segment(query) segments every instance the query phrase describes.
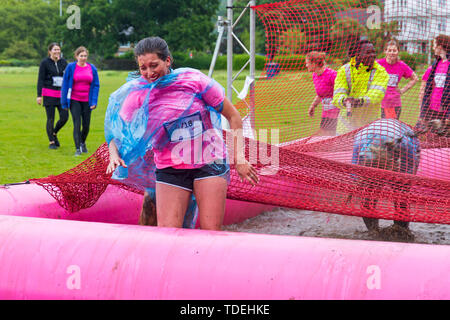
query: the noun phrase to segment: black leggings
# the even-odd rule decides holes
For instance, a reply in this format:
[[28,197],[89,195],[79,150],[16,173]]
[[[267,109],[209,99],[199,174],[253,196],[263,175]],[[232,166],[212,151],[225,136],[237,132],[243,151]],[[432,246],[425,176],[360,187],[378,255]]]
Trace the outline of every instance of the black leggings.
[[81,143],[85,143],[89,132],[90,123],[91,115],[91,110],[88,102],[82,102],[75,100],[71,100],[71,104],[70,109],[72,115],[73,123],[73,136],[76,149],[80,148]]
[[[399,106],[397,107],[395,107],[396,119],[399,120],[401,112],[401,107]],[[386,114],[384,108],[381,108],[381,118],[386,118]]]
[[[45,106],[46,112],[47,117],[46,130],[49,140],[50,141],[55,141],[54,134],[58,134],[57,133],[65,124],[68,120],[69,114],[68,115],[68,110],[64,109],[62,109],[61,105],[48,105],[50,106]],[[55,114],[55,109],[58,109],[59,115],[59,119],[54,128]]]

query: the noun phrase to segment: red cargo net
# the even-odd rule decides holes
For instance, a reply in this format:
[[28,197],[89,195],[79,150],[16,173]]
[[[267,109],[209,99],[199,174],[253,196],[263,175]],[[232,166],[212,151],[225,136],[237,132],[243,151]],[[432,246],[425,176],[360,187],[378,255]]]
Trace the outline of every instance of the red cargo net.
[[[427,8],[415,7],[401,7],[386,0],[385,7],[377,5],[379,1],[290,1],[256,6],[255,10],[265,28],[267,54],[265,67],[247,97],[236,105],[244,119],[245,132],[248,137],[245,141],[247,159],[256,166],[260,174],[260,183],[254,187],[240,180],[233,166],[227,198],[269,204],[277,206],[383,219],[450,224],[450,143],[448,117],[449,83],[439,70],[430,70],[434,80],[427,86],[423,76],[436,59],[432,53],[431,38],[423,39],[424,30],[433,31],[427,34],[439,35],[442,21],[438,10],[432,10],[425,20],[416,12]],[[360,48],[357,44],[360,39],[367,39],[372,43],[378,59],[384,59],[384,44],[391,38],[397,39],[400,59],[419,77],[417,83],[400,97],[401,103],[391,93],[405,87],[413,77],[405,67],[401,78],[390,75],[384,96],[389,92],[394,105],[388,101],[383,109],[381,103],[368,103],[363,91],[372,85],[380,90],[378,76],[370,83],[351,82],[352,89],[348,87],[348,79],[339,83],[339,70],[345,66]],[[76,211],[93,205],[109,184],[117,184],[136,192],[144,192],[140,187],[120,184],[105,174],[108,158],[107,147],[105,143],[89,158],[78,166],[60,175],[33,180],[48,190],[66,210]],[[309,110],[318,93],[322,91],[321,82],[315,87],[312,73],[306,69],[305,57],[313,51],[324,54],[309,55],[313,60],[325,56],[326,67],[338,71],[330,100],[319,99],[313,115]],[[346,107],[338,106],[340,111],[337,118],[327,111],[337,104],[333,96],[347,85],[348,95],[359,99],[350,110],[352,117],[348,120]],[[338,121],[336,133],[320,131],[323,116]],[[442,85],[444,91],[440,107],[431,106],[435,87]],[[422,109],[423,101],[429,101]],[[424,84],[422,96],[420,88]]]

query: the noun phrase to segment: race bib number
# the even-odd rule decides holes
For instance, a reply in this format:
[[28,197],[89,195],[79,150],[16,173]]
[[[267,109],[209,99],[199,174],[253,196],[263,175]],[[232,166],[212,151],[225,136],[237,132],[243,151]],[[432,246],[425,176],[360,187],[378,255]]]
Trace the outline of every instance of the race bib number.
[[446,73],[436,73],[435,76],[435,86],[438,88],[444,88],[446,80]]
[[398,85],[399,76],[396,74],[390,74],[389,77],[388,85],[386,86],[393,87],[397,87]]
[[322,100],[323,110],[326,111],[330,110],[335,108],[335,107],[332,103],[332,98],[325,98],[323,99]]
[[203,131],[203,125],[200,112],[193,113],[194,114],[177,119],[163,124],[167,134],[171,142],[177,142],[189,140],[192,140],[202,135]]
[[53,86],[57,87],[61,87],[62,86],[63,78],[64,77],[59,76],[55,76],[51,78],[53,78]]

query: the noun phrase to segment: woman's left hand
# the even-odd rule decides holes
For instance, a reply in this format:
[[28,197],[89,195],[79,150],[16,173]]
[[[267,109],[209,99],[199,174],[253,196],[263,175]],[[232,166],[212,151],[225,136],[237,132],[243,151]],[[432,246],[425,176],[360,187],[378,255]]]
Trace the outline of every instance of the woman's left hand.
[[242,181],[245,179],[249,181],[253,186],[257,184],[259,180],[256,169],[245,159],[244,155],[244,151],[242,143],[244,142],[243,130],[243,126],[242,119],[239,112],[233,105],[229,99],[225,97],[223,103],[222,115],[229,121],[231,132],[230,132],[233,136],[233,142],[235,147],[234,154],[234,158],[236,166],[236,169]]
[[96,105],[92,105],[94,106],[90,106],[91,111],[92,110],[96,108]]
[[236,169],[240,177],[242,182],[243,182],[245,178],[247,180],[254,186],[259,182],[259,178],[256,170],[246,159],[244,163],[242,163],[236,164]]

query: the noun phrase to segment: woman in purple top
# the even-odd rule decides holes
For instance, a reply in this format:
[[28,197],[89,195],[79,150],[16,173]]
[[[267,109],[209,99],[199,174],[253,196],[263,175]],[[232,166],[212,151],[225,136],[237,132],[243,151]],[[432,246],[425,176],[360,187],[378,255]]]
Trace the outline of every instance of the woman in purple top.
[[[418,80],[418,78],[414,71],[405,63],[399,59],[399,46],[396,40],[391,40],[386,43],[384,51],[386,57],[376,61],[384,67],[389,75],[389,80],[385,96],[381,104],[381,118],[390,118],[399,119],[401,112],[401,96],[415,85]],[[404,87],[400,88],[398,86],[402,78],[410,79],[408,83]]]
[[[68,120],[68,111],[62,108],[60,100],[61,94],[61,88],[64,71],[67,65],[66,59],[61,58],[61,47],[56,43],[51,43],[48,47],[48,57],[42,60],[40,64],[38,77],[37,90],[37,104],[43,104],[46,110],[47,119],[46,124],[46,129],[49,141],[49,149],[57,149],[60,145],[57,136],[58,131],[63,127]],[[57,109],[59,113],[59,120],[54,127],[55,117],[55,109]]]
[[76,149],[75,156],[78,156],[82,153],[87,153],[86,140],[89,132],[91,115],[91,111],[96,108],[99,90],[99,81],[97,69],[91,64],[87,62],[88,54],[88,50],[82,46],[75,50],[75,57],[77,61],[69,64],[64,74],[61,100],[63,109],[70,108],[74,125],[73,132],[73,136]]
[[316,95],[308,111],[309,116],[313,117],[315,108],[321,103],[323,109],[321,122],[319,131],[315,134],[322,136],[332,136],[336,134],[336,131],[338,116],[340,109],[332,104],[334,86],[334,82],[337,75],[336,71],[326,66],[325,61],[325,53],[313,51],[307,54],[306,59],[306,66],[309,72],[313,72],[313,82],[315,87]]

